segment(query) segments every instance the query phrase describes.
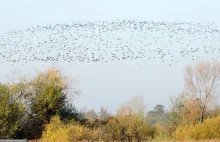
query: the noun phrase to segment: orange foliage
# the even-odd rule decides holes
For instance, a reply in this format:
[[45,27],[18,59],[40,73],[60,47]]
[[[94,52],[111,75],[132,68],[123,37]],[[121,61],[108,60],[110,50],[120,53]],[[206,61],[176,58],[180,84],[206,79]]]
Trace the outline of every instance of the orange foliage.
[[184,108],[182,114],[181,112],[182,123],[185,124],[194,124],[198,123],[200,116],[200,112],[198,104],[194,101],[196,100],[191,99],[187,99],[189,100],[186,100],[185,105],[185,110]]

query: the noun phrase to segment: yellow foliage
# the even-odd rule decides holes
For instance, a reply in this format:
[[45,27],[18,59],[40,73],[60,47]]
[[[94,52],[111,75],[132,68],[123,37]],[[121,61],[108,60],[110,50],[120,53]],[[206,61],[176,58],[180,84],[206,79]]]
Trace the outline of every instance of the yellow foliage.
[[174,135],[175,135],[176,139],[181,140],[194,139],[198,140],[203,139],[211,139],[220,138],[220,117],[214,117],[212,118],[207,118],[203,123],[199,123],[195,125],[184,125],[178,126]]
[[64,87],[64,89],[67,85],[67,78],[61,74],[61,71],[55,68],[52,68],[48,69],[48,70],[44,72],[40,72],[36,78],[35,80],[37,84],[44,84],[51,83],[60,87]]
[[182,111],[181,116],[183,125],[184,124],[195,124],[199,122],[200,116],[200,110],[198,105],[195,100],[191,99],[187,99],[189,100],[186,100],[185,105],[185,109]]
[[73,141],[77,141],[85,139],[90,139],[91,133],[90,129],[79,124],[75,123],[71,124],[70,123],[67,127],[69,128],[69,135],[68,135],[70,140]]
[[70,141],[68,136],[69,130],[70,129],[66,127],[60,120],[59,116],[55,116],[51,119],[50,124],[46,125],[46,130],[43,132],[42,141],[46,141],[50,142],[48,141],[61,142],[68,142]]
[[130,109],[126,107],[122,106],[118,111],[118,112],[115,118],[110,119],[107,125],[107,132],[113,140],[138,140],[136,141],[142,140],[146,140],[153,137],[155,132],[155,128],[148,125],[148,123],[143,114],[142,114],[138,112],[135,113]]
[[65,124],[60,120],[59,116],[54,116],[48,125],[46,125],[46,129],[43,133],[41,140],[41,141],[46,142],[52,141],[57,142],[73,142],[85,140],[98,140],[99,132],[100,131],[95,130],[91,130],[88,128],[75,122],[67,124]]

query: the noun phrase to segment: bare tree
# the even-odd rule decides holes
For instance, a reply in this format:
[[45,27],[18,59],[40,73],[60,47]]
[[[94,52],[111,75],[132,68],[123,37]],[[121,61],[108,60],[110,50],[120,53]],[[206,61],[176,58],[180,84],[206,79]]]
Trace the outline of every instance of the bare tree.
[[195,66],[188,65],[185,70],[185,88],[188,93],[192,99],[194,99],[200,110],[200,122],[203,122],[205,116],[205,112],[212,101],[216,94],[216,87],[218,86],[218,82],[220,78],[220,63],[217,61],[200,61],[202,62],[198,62]]
[[136,114],[139,113],[143,115],[145,115],[146,111],[146,105],[144,103],[144,98],[141,96],[132,96],[129,101],[125,104],[123,105],[131,111],[131,112]]

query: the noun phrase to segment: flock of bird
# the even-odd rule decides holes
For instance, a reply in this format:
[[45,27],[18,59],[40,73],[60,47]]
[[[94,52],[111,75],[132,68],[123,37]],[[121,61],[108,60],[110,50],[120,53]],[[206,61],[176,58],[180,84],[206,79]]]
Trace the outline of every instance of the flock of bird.
[[213,23],[172,22],[139,21],[134,19],[129,20],[103,21],[90,22],[92,21],[79,21],[68,24],[61,24],[41,26],[31,27],[24,30],[9,31],[0,37],[0,63],[5,61],[15,63],[19,62],[26,63],[34,61],[40,61],[44,62],[51,61],[58,61],[62,60],[68,62],[109,62],[127,60],[135,60],[139,59],[154,60],[158,60],[165,63],[166,62],[170,65],[173,63],[178,63],[179,60],[198,60],[208,57],[213,58],[219,58],[220,48],[220,29]]

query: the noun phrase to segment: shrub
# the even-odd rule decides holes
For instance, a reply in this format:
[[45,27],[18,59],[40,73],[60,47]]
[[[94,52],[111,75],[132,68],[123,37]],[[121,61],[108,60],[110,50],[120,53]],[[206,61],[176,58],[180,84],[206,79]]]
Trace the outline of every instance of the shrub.
[[199,123],[195,125],[181,125],[178,127],[177,128],[175,134],[176,139],[180,140],[193,139],[199,140],[202,139],[211,139],[220,138],[220,117],[214,117],[212,118],[207,118],[203,123]]
[[130,141],[134,140],[141,141],[153,138],[156,132],[156,128],[149,125],[145,118],[138,115],[133,115],[129,114],[131,115],[124,115],[118,116],[110,120],[107,125],[107,132],[112,140],[125,140]]
[[43,133],[42,137],[42,141],[63,141],[68,142],[70,141],[68,135],[69,129],[65,124],[61,122],[59,116],[55,116],[51,119],[50,123],[46,125],[46,128],[44,132]]
[[72,122],[67,124],[63,123],[60,119],[59,116],[53,116],[49,124],[46,125],[46,128],[42,136],[41,141],[52,141],[73,142],[85,140],[98,140],[99,138],[99,131],[97,130],[91,130],[88,128],[76,122]]

